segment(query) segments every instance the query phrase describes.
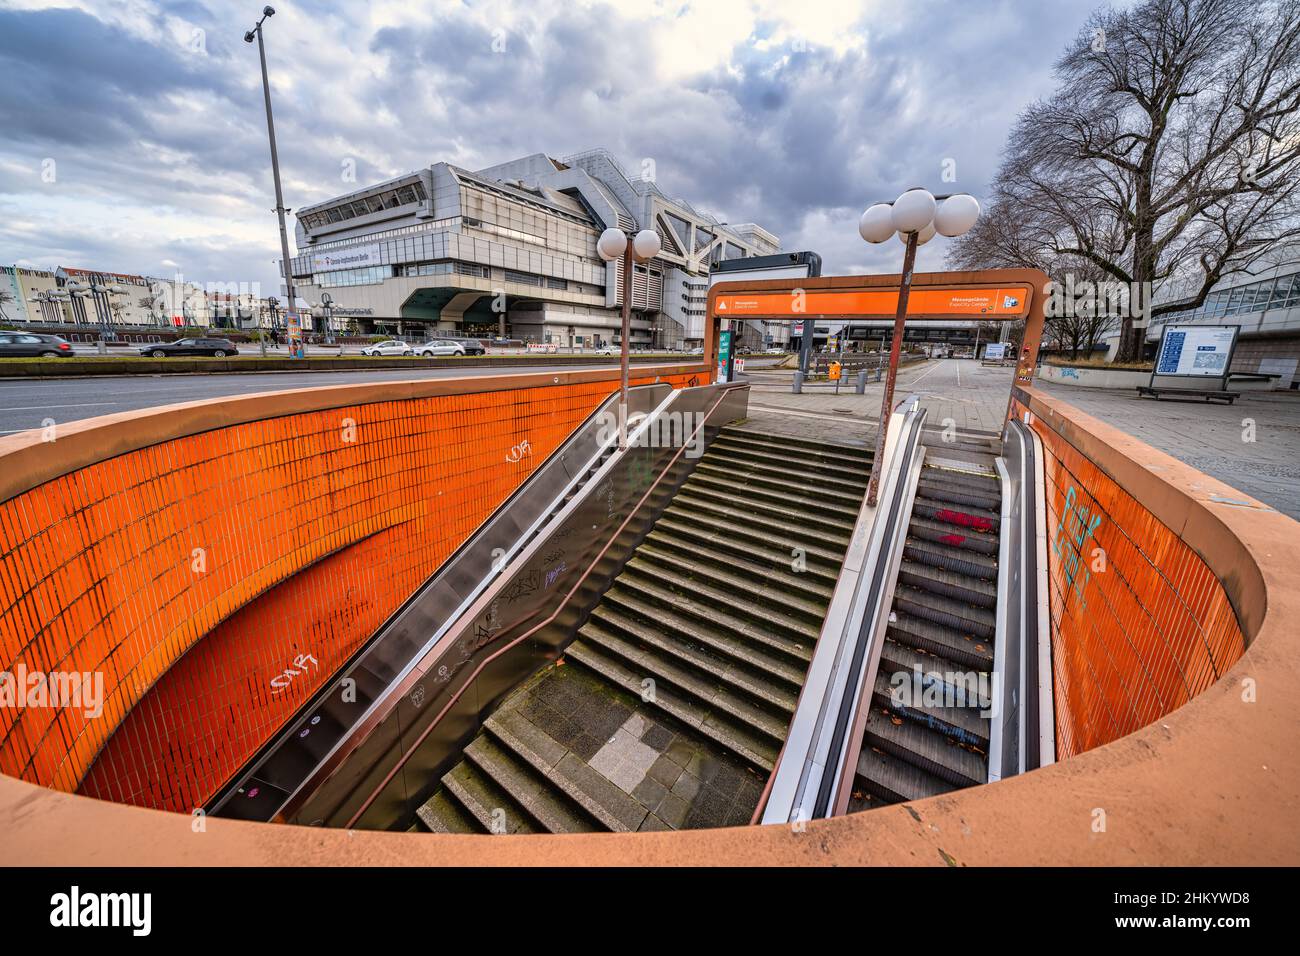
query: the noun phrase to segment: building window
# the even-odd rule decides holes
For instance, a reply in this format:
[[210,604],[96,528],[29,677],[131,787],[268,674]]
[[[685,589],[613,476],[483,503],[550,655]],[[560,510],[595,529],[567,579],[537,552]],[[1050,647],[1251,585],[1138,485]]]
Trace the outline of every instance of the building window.
[[312,285],[323,288],[329,288],[373,284],[380,284],[386,279],[392,276],[392,266],[376,266],[356,269],[343,270],[314,274],[312,278]]

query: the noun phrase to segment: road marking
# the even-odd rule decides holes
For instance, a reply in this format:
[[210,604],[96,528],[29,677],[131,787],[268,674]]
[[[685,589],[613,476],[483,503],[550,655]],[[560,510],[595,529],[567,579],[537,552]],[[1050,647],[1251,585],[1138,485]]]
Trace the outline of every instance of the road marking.
[[100,407],[104,406],[121,404],[117,402],[97,402],[93,403],[71,404],[29,406],[10,407],[6,411],[39,410],[44,410],[64,408]]

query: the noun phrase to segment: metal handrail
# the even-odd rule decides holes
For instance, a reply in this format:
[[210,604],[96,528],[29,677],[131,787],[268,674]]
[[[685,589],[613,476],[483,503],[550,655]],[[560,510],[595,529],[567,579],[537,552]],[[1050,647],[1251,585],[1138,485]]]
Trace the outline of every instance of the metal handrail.
[[863,504],[783,749],[772,775],[760,818],[762,823],[788,823],[833,815],[844,787],[846,768],[859,752],[852,734],[874,678],[918,474],[924,453],[920,438],[926,415],[915,396],[904,401],[895,413],[884,463],[885,478],[878,508]]

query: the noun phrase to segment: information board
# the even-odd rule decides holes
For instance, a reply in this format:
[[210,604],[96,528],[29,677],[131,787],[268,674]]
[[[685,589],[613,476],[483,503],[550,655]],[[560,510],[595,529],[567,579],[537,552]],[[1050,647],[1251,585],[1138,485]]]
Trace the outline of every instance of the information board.
[[1239,326],[1233,325],[1214,326],[1202,325],[1181,326],[1169,325],[1164,328],[1153,371],[1157,376],[1225,377],[1228,373]]
[[726,383],[732,381],[733,363],[733,332],[729,330],[719,332],[717,367],[715,381],[719,383]]
[[1007,343],[990,343],[986,346],[984,358],[990,360],[1001,360],[1005,358],[1007,347]]

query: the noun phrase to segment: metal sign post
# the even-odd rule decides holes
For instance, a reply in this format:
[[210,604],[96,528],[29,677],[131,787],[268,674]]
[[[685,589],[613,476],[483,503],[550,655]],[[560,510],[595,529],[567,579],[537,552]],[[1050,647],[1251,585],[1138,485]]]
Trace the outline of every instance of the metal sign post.
[[883,395],[875,448],[867,494],[867,505],[875,507],[877,500],[880,472],[884,456],[889,421],[892,414],[892,402],[898,365],[917,246],[917,233],[913,232],[908,234],[904,263],[900,283],[889,363]]

